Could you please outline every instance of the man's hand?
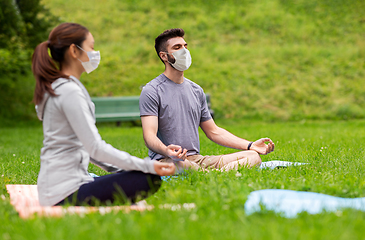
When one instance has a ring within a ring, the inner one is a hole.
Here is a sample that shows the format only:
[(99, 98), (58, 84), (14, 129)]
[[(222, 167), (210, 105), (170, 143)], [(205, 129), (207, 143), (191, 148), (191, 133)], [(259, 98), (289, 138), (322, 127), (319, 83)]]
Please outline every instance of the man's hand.
[[(254, 150), (258, 153), (262, 155), (265, 155), (273, 151), (274, 151), (274, 144), (270, 138), (262, 138), (258, 140), (257, 140), (251, 144), (250, 150)], [(270, 142), (267, 144), (265, 144), (265, 142)]]
[(181, 146), (171, 144), (166, 147), (166, 156), (172, 159), (172, 160), (179, 161), (184, 161), (186, 157), (187, 149), (183, 149)]
[(172, 175), (175, 173), (175, 169), (176, 169), (174, 164), (172, 163), (166, 163), (155, 161), (154, 162), (154, 168), (156, 172), (159, 176), (163, 176)]

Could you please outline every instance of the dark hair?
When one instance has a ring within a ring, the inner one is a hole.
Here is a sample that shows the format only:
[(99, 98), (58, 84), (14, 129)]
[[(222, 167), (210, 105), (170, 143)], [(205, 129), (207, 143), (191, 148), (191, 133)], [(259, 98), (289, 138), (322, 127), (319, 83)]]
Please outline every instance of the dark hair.
[(172, 38), (178, 37), (182, 37), (183, 38), (185, 33), (183, 29), (179, 28), (176, 28), (172, 29), (166, 30), (158, 36), (155, 40), (155, 49), (157, 54), (162, 62), (164, 63), (159, 54), (161, 52), (167, 52), (167, 41)]
[[(79, 24), (73, 23), (62, 23), (51, 31), (49, 35), (48, 41), (42, 42), (36, 47), (32, 57), (32, 69), (36, 82), (33, 101), (36, 105), (41, 102), (46, 91), (52, 96), (56, 96), (51, 85), (57, 78), (68, 78), (70, 77), (61, 72), (64, 59), (65, 53), (71, 44), (75, 44), (81, 46), (89, 32), (87, 28)], [(51, 51), (49, 56), (48, 48)]]

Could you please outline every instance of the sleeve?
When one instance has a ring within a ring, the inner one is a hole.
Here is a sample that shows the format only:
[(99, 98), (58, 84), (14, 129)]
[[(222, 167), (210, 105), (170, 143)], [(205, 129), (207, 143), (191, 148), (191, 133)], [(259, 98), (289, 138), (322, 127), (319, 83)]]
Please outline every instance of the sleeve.
[(158, 95), (156, 89), (149, 85), (146, 85), (142, 90), (139, 100), (140, 116), (158, 116), (159, 110), (159, 100)]
[(98, 161), (110, 164), (122, 169), (129, 170), (136, 170), (148, 173), (156, 174), (153, 161), (144, 160), (131, 155), (126, 152), (116, 149), (102, 140), (100, 135), (96, 127), (85, 96), (79, 88), (73, 88), (65, 94), (59, 95), (61, 107), (72, 128), (76, 135), (92, 158)]
[(201, 95), (200, 93), (201, 99), (200, 98), (201, 102), (201, 117), (200, 122), (204, 122), (209, 120), (213, 118), (212, 117), (210, 113), (206, 99), (206, 96), (203, 90), (201, 88)]
[(104, 170), (105, 171), (112, 173), (113, 173), (123, 170), (119, 168), (110, 164), (103, 162), (98, 161), (94, 159), (91, 156), (90, 158), (90, 162), (95, 165)]

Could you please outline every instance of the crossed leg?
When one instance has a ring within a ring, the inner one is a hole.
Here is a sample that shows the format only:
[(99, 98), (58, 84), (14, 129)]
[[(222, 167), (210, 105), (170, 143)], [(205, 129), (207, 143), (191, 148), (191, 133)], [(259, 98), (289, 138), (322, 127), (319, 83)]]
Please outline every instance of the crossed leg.
[(187, 157), (185, 161), (173, 161), (172, 159), (168, 158), (161, 159), (160, 161), (165, 162), (174, 162), (179, 172), (185, 169), (189, 169), (198, 170), (199, 168), (206, 169), (211, 169), (230, 170), (234, 169), (237, 170), (239, 166), (252, 167), (261, 164), (261, 159), (259, 154), (255, 151), (251, 150), (247, 150), (229, 154), (216, 156), (212, 156), (192, 155)]
[(215, 167), (224, 170), (231, 170), (233, 169), (237, 170), (239, 166), (243, 166), (251, 168), (251, 167), (259, 165), (262, 163), (260, 156), (257, 152), (252, 150), (247, 150), (249, 151), (243, 151), (225, 155), (222, 155), (222, 159), (220, 163)]
[(181, 172), (186, 169), (188, 169), (199, 170), (200, 168), (199, 164), (196, 163), (192, 161), (187, 160), (187, 159), (183, 161), (175, 161), (170, 158), (165, 158), (158, 161), (164, 162), (173, 163), (174, 163), (177, 169), (176, 171), (177, 173)]

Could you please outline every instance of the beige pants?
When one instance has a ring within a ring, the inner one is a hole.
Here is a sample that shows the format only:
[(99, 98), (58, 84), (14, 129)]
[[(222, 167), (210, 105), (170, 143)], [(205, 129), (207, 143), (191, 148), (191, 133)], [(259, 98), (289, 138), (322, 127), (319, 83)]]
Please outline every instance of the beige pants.
[(239, 166), (252, 167), (261, 164), (261, 158), (257, 152), (248, 150), (250, 151), (243, 151), (225, 155), (212, 156), (192, 155), (187, 157), (185, 161), (174, 161), (170, 158), (165, 158), (158, 161), (165, 162), (173, 162), (177, 167), (179, 172), (185, 169), (192, 169), (196, 170), (200, 169), (206, 170), (211, 169), (230, 170), (235, 169), (237, 170)]

